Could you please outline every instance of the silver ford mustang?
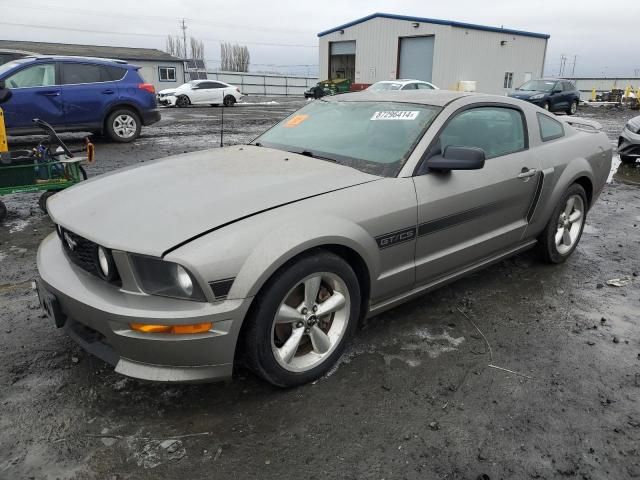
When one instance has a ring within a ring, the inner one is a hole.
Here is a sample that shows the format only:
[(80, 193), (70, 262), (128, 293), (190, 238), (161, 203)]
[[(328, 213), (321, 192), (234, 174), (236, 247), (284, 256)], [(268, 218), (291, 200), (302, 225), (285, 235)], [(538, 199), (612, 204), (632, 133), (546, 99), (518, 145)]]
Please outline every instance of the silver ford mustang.
[(376, 314), (494, 262), (537, 245), (543, 260), (553, 263), (565, 262), (578, 245), (587, 213), (605, 185), (613, 151), (606, 135), (588, 124), (574, 126), (526, 102), (504, 97), (440, 91), (346, 94), (310, 103), (247, 145), (184, 154), (104, 175), (52, 196), (47, 207), (58, 231), (45, 238), (38, 252), (38, 290), (42, 306), (54, 322), (90, 352), (115, 365), (116, 372), (143, 379), (176, 382), (206, 381), (230, 377), (234, 365), (244, 363), (261, 377), (277, 386), (292, 386), (315, 380), (339, 359), (361, 318)]

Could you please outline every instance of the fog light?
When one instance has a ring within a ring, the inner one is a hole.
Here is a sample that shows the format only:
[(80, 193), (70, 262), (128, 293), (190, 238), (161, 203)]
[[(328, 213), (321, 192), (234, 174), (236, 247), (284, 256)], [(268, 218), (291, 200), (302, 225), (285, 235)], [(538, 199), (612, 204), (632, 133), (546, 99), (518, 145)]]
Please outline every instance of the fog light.
[(144, 333), (163, 333), (180, 335), (183, 334), (195, 334), (208, 332), (213, 326), (213, 322), (202, 323), (183, 325), (164, 325), (154, 324), (132, 323), (128, 325), (132, 330)]

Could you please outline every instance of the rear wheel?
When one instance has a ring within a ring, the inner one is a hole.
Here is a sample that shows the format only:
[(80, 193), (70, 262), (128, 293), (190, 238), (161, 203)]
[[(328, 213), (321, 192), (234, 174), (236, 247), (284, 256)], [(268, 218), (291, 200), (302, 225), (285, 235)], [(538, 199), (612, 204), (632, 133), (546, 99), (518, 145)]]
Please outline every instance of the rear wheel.
[(236, 100), (234, 96), (232, 95), (227, 95), (224, 99), (224, 106), (229, 107), (233, 107), (236, 102)]
[(180, 108), (184, 108), (190, 105), (191, 103), (189, 98), (185, 95), (180, 95), (176, 100), (176, 106)]
[(587, 213), (587, 200), (584, 188), (577, 184), (572, 184), (562, 197), (553, 212), (547, 225), (539, 238), (539, 250), (544, 262), (557, 264), (564, 262), (574, 251), (581, 237)]
[(138, 138), (141, 131), (141, 121), (138, 115), (130, 109), (118, 109), (110, 114), (106, 122), (106, 131), (109, 137), (113, 140), (120, 143), (128, 143)]
[(1, 200), (0, 203), (0, 222), (4, 221), (7, 215), (7, 210), (5, 205)]
[(290, 387), (310, 382), (325, 374), (341, 356), (349, 339), (355, 331), (360, 311), (360, 287), (353, 269), (341, 258), (329, 252), (319, 250), (281, 269), (267, 283), (257, 298), (251, 314), (245, 321), (249, 322), (243, 336), (243, 352), (249, 368), (268, 382), (281, 387)]
[(568, 115), (572, 115), (576, 114), (578, 106), (578, 101), (576, 100), (574, 100), (570, 105), (566, 112)]

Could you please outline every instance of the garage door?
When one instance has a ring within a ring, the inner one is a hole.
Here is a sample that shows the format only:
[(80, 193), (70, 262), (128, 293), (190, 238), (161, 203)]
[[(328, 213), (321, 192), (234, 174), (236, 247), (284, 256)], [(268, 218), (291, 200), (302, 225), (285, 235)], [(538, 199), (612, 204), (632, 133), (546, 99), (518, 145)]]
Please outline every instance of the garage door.
[(398, 74), (398, 78), (409, 79), (415, 79), (432, 82), (432, 71), (434, 47), (434, 36), (425, 36), (423, 37), (408, 37), (400, 39), (399, 65)]

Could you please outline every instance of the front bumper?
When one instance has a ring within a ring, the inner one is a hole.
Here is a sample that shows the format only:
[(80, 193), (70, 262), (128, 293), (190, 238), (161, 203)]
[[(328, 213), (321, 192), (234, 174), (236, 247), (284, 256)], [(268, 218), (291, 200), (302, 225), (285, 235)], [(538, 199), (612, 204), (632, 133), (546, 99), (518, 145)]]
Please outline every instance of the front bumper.
[(158, 97), (158, 103), (164, 106), (175, 106), (176, 102), (176, 97), (172, 95), (168, 96)]
[(631, 131), (625, 127), (620, 135), (618, 143), (618, 154), (631, 157), (640, 157), (640, 134)]
[[(57, 235), (53, 233), (43, 241), (38, 251), (37, 264), (42, 287), (56, 298), (65, 320), (64, 330), (86, 350), (116, 367), (115, 371), (134, 378), (167, 382), (199, 382), (225, 379), (231, 376), (238, 334), (251, 299), (229, 300), (211, 303), (173, 299), (125, 291), (98, 278), (69, 262)], [(131, 330), (128, 325), (133, 322), (155, 324), (186, 324), (213, 322), (213, 327), (208, 333), (188, 335), (146, 334)]]

